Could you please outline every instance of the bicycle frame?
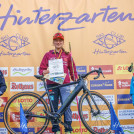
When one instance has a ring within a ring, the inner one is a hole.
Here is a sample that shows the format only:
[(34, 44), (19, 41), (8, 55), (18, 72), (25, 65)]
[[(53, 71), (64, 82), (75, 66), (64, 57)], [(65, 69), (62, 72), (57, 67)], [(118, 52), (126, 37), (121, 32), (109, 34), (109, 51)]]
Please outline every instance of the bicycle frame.
[[(71, 85), (78, 84), (73, 91), (69, 96), (68, 99), (66, 99), (62, 106), (61, 106), (54, 116), (56, 119), (58, 114), (59, 115), (62, 116), (67, 107), (71, 104), (71, 103), (81, 90), (82, 88), (83, 90), (83, 92), (88, 92), (88, 93), (90, 96), (92, 100), (98, 111), (98, 112), (100, 111), (90, 92), (87, 88), (83, 79), (81, 78), (79, 81), (73, 82), (67, 84), (59, 85), (54, 87), (48, 88), (46, 88), (46, 91), (41, 97), (42, 99), (47, 93), (50, 104), (51, 105), (53, 106), (50, 98), (50, 93), (47, 91), (50, 89), (58, 88)], [(28, 111), (31, 111), (34, 107), (39, 101), (38, 99), (29, 109)], [(46, 118), (46, 116), (41, 116), (31, 115), (34, 117), (42, 118)], [(92, 111), (93, 109), (89, 101), (88, 102), (91, 108)], [(44, 79), (43, 83), (44, 81), (44, 86), (46, 87), (46, 84)], [(54, 110), (53, 112), (55, 112)]]
[[(48, 90), (51, 89), (53, 89), (67, 86), (71, 85), (78, 84), (73, 91), (65, 101), (63, 104), (56, 113), (53, 117), (56, 118), (57, 118), (57, 115), (63, 116), (62, 115), (66, 109), (71, 103), (81, 90), (82, 88), (83, 90), (83, 92), (87, 92), (89, 95), (97, 110), (98, 110), (97, 113), (93, 113), (95, 114), (98, 114), (100, 111), (95, 101), (90, 92), (90, 90), (88, 90), (85, 84), (84, 79), (80, 76), (79, 80), (74, 82), (69, 83), (56, 86), (49, 88), (47, 88), (45, 80), (45, 78), (42, 79), (42, 80), (44, 84), (44, 86), (46, 90), (45, 94), (44, 92), (43, 95), (39, 98), (43, 98), (47, 93), (50, 105), (51, 107), (52, 105), (52, 112), (54, 112), (55, 113), (50, 97), (50, 94)], [(96, 77), (93, 78), (95, 79), (99, 78), (101, 72), (103, 76), (102, 70), (99, 67), (99, 70), (94, 70), (86, 74), (85, 77), (89, 75), (94, 72), (98, 72), (98, 76)], [(32, 110), (39, 101), (38, 99), (26, 112), (26, 113)], [(45, 116), (35, 115), (31, 115), (34, 117), (43, 118), (48, 118)], [(91, 111), (93, 112), (93, 109), (91, 104), (89, 100), (87, 100), (89, 105), (90, 105)]]

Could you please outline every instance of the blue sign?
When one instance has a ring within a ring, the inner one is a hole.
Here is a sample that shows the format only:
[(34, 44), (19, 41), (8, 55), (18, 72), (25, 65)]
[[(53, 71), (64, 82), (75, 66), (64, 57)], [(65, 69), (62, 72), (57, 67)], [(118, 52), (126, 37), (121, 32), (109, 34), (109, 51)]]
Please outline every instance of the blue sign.
[(97, 90), (110, 89), (114, 89), (114, 80), (90, 80), (90, 89), (93, 90)]
[(86, 66), (76, 66), (77, 73), (80, 74), (86, 74), (87, 73), (87, 69)]
[[(28, 128), (28, 132), (33, 132), (33, 134), (35, 134), (35, 129), (33, 128)], [(16, 132), (20, 132), (20, 128), (14, 128), (12, 129)]]
[(117, 103), (120, 104), (132, 104), (132, 98), (130, 94), (120, 94), (118, 95), (117, 96)]
[(3, 112), (0, 112), (0, 122), (4, 122), (3, 117)]

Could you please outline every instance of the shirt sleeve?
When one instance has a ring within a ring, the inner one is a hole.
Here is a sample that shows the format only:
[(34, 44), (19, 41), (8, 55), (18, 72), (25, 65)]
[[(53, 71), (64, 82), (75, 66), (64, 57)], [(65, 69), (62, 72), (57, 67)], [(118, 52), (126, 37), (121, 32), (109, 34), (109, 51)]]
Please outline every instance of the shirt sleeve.
[(0, 72), (0, 90), (3, 94), (5, 92), (7, 87), (5, 81), (4, 77), (1, 71)]
[[(71, 78), (73, 81), (78, 79), (78, 77), (75, 64), (73, 58), (72, 59), (71, 54), (69, 54), (68, 62), (68, 66)], [(75, 78), (74, 79), (74, 77), (75, 77)]]
[(43, 58), (40, 65), (39, 70), (39, 74), (42, 75), (43, 74), (43, 70), (47, 70), (48, 66), (48, 54), (46, 53)]

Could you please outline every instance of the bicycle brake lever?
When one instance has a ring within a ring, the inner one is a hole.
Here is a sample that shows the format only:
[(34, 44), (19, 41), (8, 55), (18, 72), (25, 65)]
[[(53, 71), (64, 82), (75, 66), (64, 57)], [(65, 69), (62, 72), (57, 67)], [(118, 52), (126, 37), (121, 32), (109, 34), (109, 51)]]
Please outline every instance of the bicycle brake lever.
[(101, 68), (99, 68), (99, 71), (102, 75), (104, 79), (105, 77), (103, 73)]

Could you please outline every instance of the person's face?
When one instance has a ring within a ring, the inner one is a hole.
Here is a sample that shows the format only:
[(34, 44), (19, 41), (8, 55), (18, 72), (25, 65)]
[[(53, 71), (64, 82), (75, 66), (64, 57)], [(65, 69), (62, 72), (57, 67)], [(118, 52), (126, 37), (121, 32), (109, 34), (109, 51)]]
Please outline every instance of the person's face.
[(63, 47), (64, 42), (65, 41), (59, 38), (58, 38), (54, 40), (53, 39), (53, 43), (56, 49), (59, 49)]

